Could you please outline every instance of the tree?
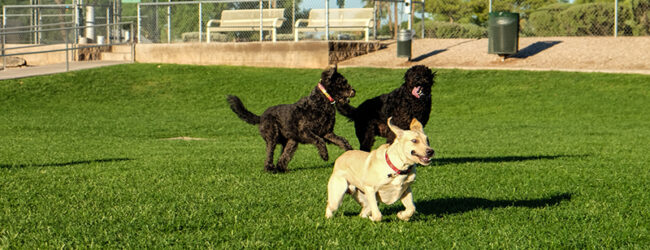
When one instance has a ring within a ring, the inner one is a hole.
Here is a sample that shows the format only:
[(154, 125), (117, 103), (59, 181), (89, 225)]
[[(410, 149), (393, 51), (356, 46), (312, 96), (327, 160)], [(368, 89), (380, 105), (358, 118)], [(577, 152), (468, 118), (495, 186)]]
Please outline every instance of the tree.
[(467, 1), (463, 0), (430, 0), (425, 2), (425, 11), (433, 13), (442, 15), (452, 23), (457, 20), (464, 16), (469, 16), (471, 12)]
[(344, 8), (345, 6), (345, 0), (337, 0), (337, 6), (340, 8)]

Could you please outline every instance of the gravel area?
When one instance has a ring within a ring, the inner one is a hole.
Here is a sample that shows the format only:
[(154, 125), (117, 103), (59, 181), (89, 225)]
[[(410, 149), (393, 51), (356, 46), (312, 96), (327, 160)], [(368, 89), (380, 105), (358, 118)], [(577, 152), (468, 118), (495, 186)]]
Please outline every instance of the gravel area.
[(396, 42), (390, 42), (387, 48), (365, 55), (353, 58), (339, 63), (341, 67), (381, 67), (398, 68), (421, 64), (434, 68), (489, 69), (530, 70), (545, 70), (568, 71), (623, 73), (650, 74), (650, 36), (644, 37), (547, 37), (519, 38), (519, 53), (502, 60), (498, 55), (487, 54), (488, 39), (417, 39), (413, 41), (412, 57), (411, 61), (396, 57)]

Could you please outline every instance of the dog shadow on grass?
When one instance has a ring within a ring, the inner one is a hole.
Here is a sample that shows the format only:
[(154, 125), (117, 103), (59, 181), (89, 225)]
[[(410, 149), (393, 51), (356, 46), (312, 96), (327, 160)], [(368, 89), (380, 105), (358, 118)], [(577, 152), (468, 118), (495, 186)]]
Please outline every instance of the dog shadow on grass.
[[(464, 213), (474, 210), (481, 209), (485, 209), (489, 210), (493, 209), (511, 207), (536, 208), (540, 208), (559, 205), (562, 201), (570, 201), (572, 197), (572, 193), (561, 193), (552, 195), (550, 197), (531, 199), (502, 199), (494, 200), (475, 197), (465, 197), (433, 199), (431, 200), (419, 201), (415, 203), (418, 213), (425, 215), (434, 215), (437, 217), (441, 217), (445, 215)], [(391, 207), (386, 213), (387, 214), (396, 213), (404, 208)]]
[(589, 155), (536, 155), (534, 156), (508, 156), (486, 157), (461, 157), (439, 158), (434, 158), (432, 161), (431, 166), (438, 166), (452, 164), (475, 163), (475, 162), (482, 163), (489, 163), (512, 162), (528, 161), (537, 160), (551, 160), (559, 158), (584, 157)]
[(328, 169), (333, 169), (334, 165), (333, 163), (325, 163), (321, 164), (313, 166), (298, 166), (294, 167), (290, 166), (289, 168), (289, 172), (294, 171), (304, 171), (308, 170), (309, 171), (314, 170), (327, 168)]
[(126, 161), (130, 161), (134, 159), (128, 158), (106, 158), (108, 159), (87, 160), (79, 161), (75, 161), (60, 163), (54, 163), (32, 164), (0, 164), (0, 168), (16, 168), (37, 167), (60, 167), (76, 165), (96, 163), (117, 162)]

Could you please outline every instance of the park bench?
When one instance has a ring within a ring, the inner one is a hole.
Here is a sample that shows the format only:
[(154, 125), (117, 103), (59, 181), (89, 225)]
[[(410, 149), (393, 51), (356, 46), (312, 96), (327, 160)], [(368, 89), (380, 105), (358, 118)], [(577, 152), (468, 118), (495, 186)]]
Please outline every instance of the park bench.
[[(221, 14), (221, 19), (213, 19), (209, 20), (206, 26), (207, 28), (207, 41), (209, 44), (210, 40), (211, 32), (251, 31), (260, 31), (260, 9), (244, 9), (242, 10), (224, 10)], [(276, 42), (277, 32), (277, 28), (281, 27), (285, 19), (284, 16), (284, 9), (263, 9), (261, 30), (266, 31), (272, 31), (272, 38), (273, 42)], [(219, 26), (212, 27), (213, 24), (219, 24)]]
[[(329, 31), (365, 31), (365, 41), (368, 41), (369, 37), (369, 30), (374, 26), (373, 13), (373, 8), (347, 8), (345, 9), (329, 9)], [(326, 30), (325, 23), (325, 9), (312, 9), (309, 13), (308, 19), (300, 19), (296, 21), (295, 26), (294, 41), (298, 41), (299, 32), (307, 32), (324, 31)], [(307, 26), (300, 27), (302, 22), (307, 22)]]

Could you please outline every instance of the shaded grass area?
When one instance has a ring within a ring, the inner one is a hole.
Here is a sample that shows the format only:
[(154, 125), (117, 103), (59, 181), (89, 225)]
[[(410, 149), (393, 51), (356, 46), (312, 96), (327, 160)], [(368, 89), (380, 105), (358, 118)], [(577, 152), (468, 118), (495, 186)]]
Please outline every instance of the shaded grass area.
[[(379, 224), (355, 216), (361, 208), (348, 196), (338, 214), (331, 221), (324, 218), (326, 186), (334, 159), (343, 152), (337, 146), (329, 146), (330, 161), (323, 162), (312, 145), (300, 145), (287, 174), (274, 175), (263, 172), (264, 144), (256, 128), (241, 121), (226, 107), (225, 94), (237, 94), (248, 108), (258, 114), (271, 105), (291, 103), (305, 95), (318, 83), (319, 70), (249, 68), (240, 67), (135, 64), (0, 82), (0, 248), (59, 248), (63, 247), (158, 248), (166, 247), (235, 248), (391, 248), (530, 248), (646, 248), (650, 246), (648, 149), (650, 145), (650, 76), (551, 72), (439, 70), (433, 93), (433, 112), (425, 130), (438, 156), (429, 167), (419, 167), (413, 195), (419, 212), (410, 222), (401, 222), (395, 216), (402, 204), (381, 205), (385, 220)], [(353, 105), (399, 86), (405, 70), (353, 68), (340, 70), (357, 90)], [(335, 132), (347, 138), (355, 148), (359, 148), (352, 124), (339, 115)], [(184, 136), (208, 140), (162, 140)]]

